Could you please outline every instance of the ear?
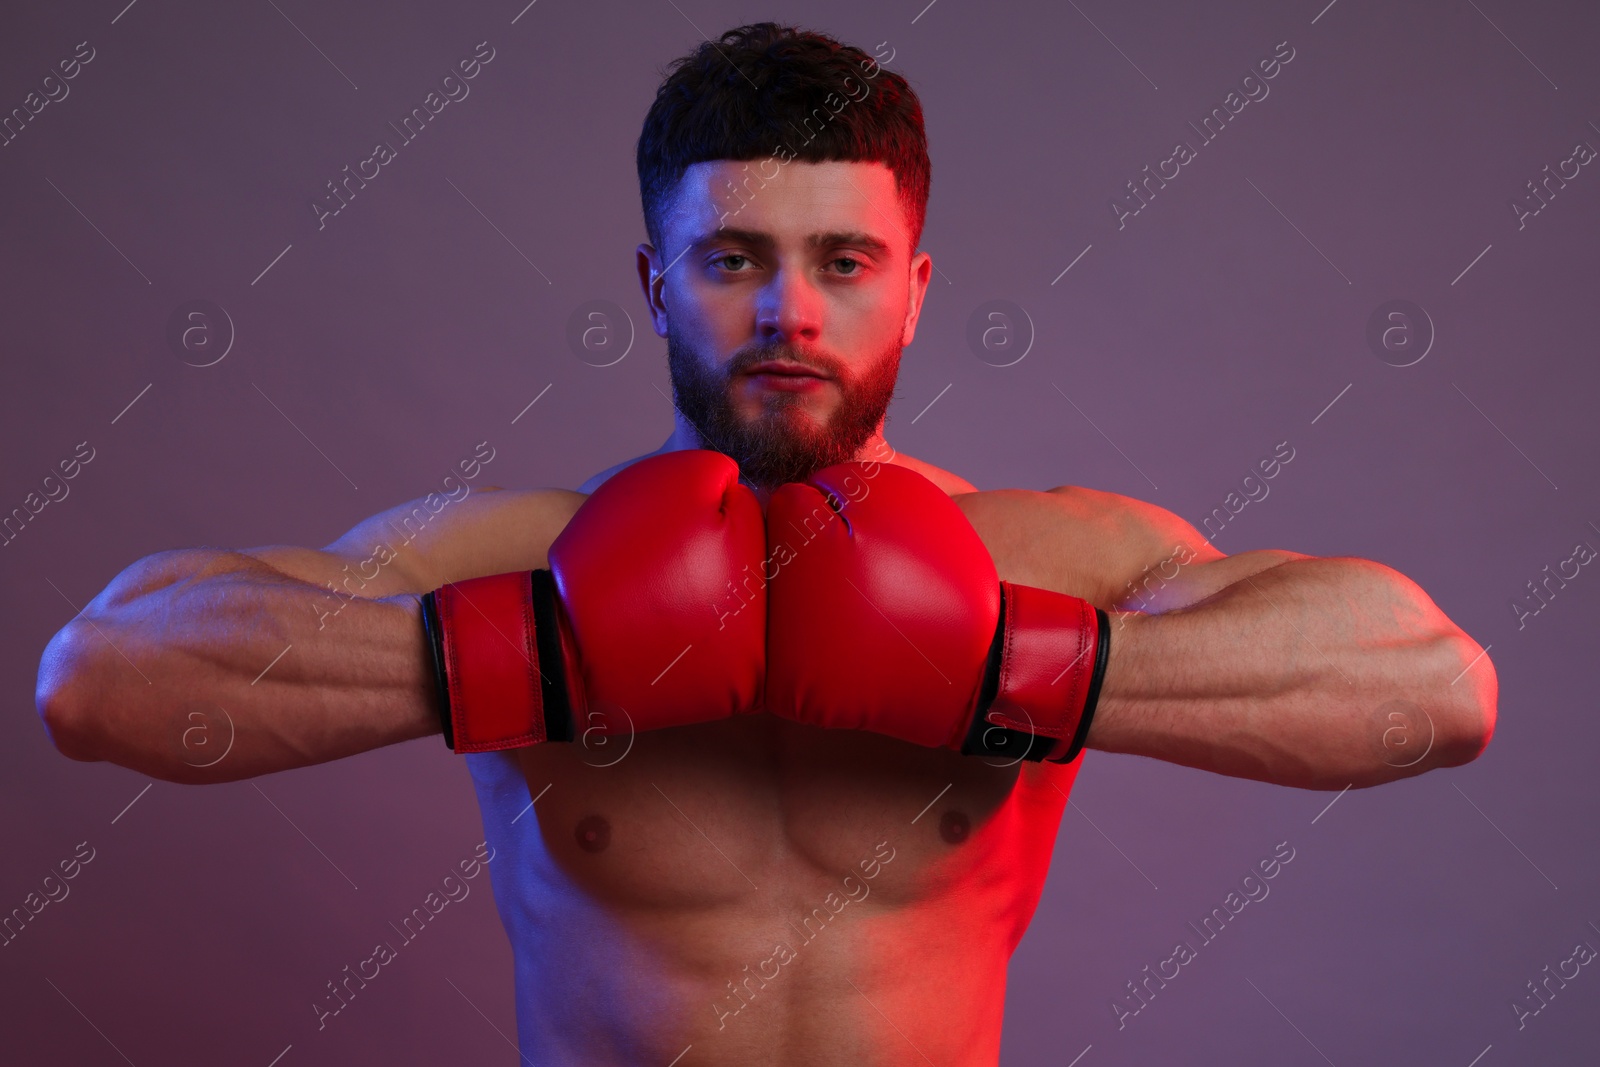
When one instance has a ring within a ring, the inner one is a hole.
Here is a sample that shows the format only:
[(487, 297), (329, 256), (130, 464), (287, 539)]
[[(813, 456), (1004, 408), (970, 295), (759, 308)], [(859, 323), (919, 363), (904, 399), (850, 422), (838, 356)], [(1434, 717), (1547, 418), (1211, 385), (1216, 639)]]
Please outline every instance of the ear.
[(649, 243), (641, 243), (636, 250), (636, 265), (640, 282), (652, 320), (654, 331), (662, 338), (667, 337), (667, 310), (664, 298), (665, 274), (659, 254)]
[(919, 252), (911, 260), (908, 283), (909, 287), (906, 318), (903, 327), (901, 347), (909, 346), (913, 340), (923, 301), (931, 276), (931, 258), (926, 252)]

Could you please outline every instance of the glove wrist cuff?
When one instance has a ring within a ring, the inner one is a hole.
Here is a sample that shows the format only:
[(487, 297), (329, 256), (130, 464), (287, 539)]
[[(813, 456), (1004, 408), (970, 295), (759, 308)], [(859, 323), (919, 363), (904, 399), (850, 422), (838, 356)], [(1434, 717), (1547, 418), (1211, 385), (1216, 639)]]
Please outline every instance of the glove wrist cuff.
[(1109, 623), (1105, 612), (1079, 598), (1002, 581), (999, 618), (975, 712), (961, 750), (967, 754), (995, 755), (1036, 761), (1069, 762), (1082, 751), (1096, 706), (1109, 652)]
[(501, 750), (553, 740), (571, 740), (572, 731), (553, 585), (548, 571), (519, 571), (447, 584), (423, 597), (423, 619), (431, 651), (444, 741), (456, 753)]

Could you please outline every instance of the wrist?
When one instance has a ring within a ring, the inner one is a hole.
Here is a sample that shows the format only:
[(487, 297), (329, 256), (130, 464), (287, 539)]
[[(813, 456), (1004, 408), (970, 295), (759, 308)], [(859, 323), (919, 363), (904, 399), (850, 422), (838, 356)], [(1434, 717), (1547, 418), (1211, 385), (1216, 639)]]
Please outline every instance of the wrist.
[(1064, 752), (1049, 757), (1052, 762), (1065, 763), (1075, 760), (1087, 745), (1087, 738), (1098, 715), (1099, 702), (1109, 665), (1112, 626), (1107, 612), (1098, 608), (1093, 608), (1096, 621), (1096, 639), (1092, 654), (1093, 662), (1085, 689), (1084, 703), (1071, 738)]
[(1096, 712), (1084, 739), (1084, 747), (1108, 751), (1126, 751), (1118, 735), (1125, 725), (1125, 711), (1130, 700), (1140, 699), (1133, 690), (1142, 670), (1138, 662), (1150, 637), (1147, 627), (1162, 620), (1159, 614), (1136, 611), (1111, 611), (1108, 615), (1112, 639), (1098, 697)]

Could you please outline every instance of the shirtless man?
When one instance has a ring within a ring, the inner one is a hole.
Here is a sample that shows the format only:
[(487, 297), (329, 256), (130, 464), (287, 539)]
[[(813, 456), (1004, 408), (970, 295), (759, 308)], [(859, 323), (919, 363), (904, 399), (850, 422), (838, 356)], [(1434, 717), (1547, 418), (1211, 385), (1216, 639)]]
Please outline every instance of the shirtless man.
[[(882, 425), (902, 346), (911, 344), (932, 266), (917, 248), (928, 181), (920, 111), (904, 80), (828, 39), (765, 24), (728, 33), (670, 75), (640, 138), (640, 172), (652, 242), (638, 246), (638, 271), (657, 334), (667, 338), (677, 409), (672, 433), (653, 456), (709, 447), (734, 458), (757, 499), (838, 460), (865, 459), (922, 475), (958, 505), (1003, 580), (1084, 599), (1110, 619), (1109, 654), (1086, 746), (1307, 789), (1363, 787), (1475, 759), (1493, 734), (1498, 684), (1489, 658), (1407, 578), (1375, 562), (1265, 550), (1222, 556), (1187, 522), (1149, 503), (1078, 487), (987, 491), (888, 447)], [(568, 1064), (996, 1064), (1008, 962), (1039, 900), (1065, 802), (1081, 763), (991, 758), (757, 712), (712, 721), (465, 754), (483, 813), (497, 903), (514, 952), (520, 1049), (529, 1062)], [(551, 545), (594, 491), (635, 459), (597, 475), (580, 488), (482, 491), (451, 505), (354, 589), (348, 578), (422, 503), (408, 503), (365, 521), (325, 548), (187, 549), (155, 554), (126, 569), (50, 642), (41, 664), (37, 703), (56, 746), (72, 759), (112, 761), (161, 779), (199, 783), (262, 775), (441, 733), (440, 699), (420, 595), (471, 578), (548, 567)], [(762, 97), (765, 114), (806, 118), (823, 83), (851, 99), (800, 152), (768, 158), (773, 128), (738, 131), (704, 117), (769, 83), (778, 63), (803, 87)], [(228, 757), (204, 769), (188, 763), (180, 743), (193, 709), (227, 708), (236, 734)], [(1394, 729), (1432, 740), (1420, 757), (1396, 757)], [(350, 588), (336, 620), (324, 620), (329, 587)], [(631, 534), (662, 550), (646, 514)], [(862, 146), (865, 158), (824, 158), (841, 143)], [(779, 60), (763, 54), (780, 37), (795, 47)]]

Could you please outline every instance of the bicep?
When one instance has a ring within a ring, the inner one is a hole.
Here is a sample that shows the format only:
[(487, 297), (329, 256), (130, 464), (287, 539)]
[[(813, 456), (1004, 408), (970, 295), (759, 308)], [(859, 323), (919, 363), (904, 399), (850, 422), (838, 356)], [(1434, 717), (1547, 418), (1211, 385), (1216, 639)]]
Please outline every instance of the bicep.
[(1192, 606), (1228, 586), (1281, 563), (1307, 556), (1282, 550), (1247, 551), (1230, 556), (1218, 550), (1189, 522), (1160, 506), (1119, 494), (1065, 485), (1042, 493), (1011, 491), (1031, 515), (1026, 554), (1034, 580), (1023, 581), (1079, 595), (1108, 610), (1160, 613)]
[(1312, 557), (1284, 550), (1268, 549), (1242, 552), (1231, 556), (1221, 555), (1203, 563), (1179, 553), (1171, 553), (1159, 563), (1129, 579), (1124, 594), (1114, 605), (1115, 610), (1157, 614), (1194, 606), (1224, 589), (1282, 563)]
[(455, 501), (437, 495), (416, 499), (371, 516), (322, 549), (287, 546), (263, 546), (242, 551), (290, 576), (349, 595), (371, 598), (425, 592), (447, 583), (477, 576), (546, 567), (548, 547), (585, 497), (563, 489), (481, 490)]
[(1127, 561), (1127, 570), (1114, 605), (1116, 610), (1160, 613), (1190, 607), (1228, 587), (1287, 561), (1312, 557), (1290, 551), (1275, 549), (1252, 550), (1230, 555), (1221, 552), (1192, 524), (1158, 505), (1114, 494), (1099, 494), (1108, 498), (1105, 510), (1119, 514), (1119, 524), (1128, 543), (1140, 546), (1138, 553)]

